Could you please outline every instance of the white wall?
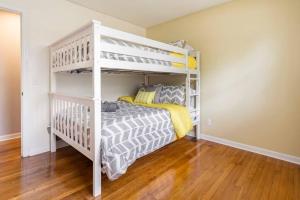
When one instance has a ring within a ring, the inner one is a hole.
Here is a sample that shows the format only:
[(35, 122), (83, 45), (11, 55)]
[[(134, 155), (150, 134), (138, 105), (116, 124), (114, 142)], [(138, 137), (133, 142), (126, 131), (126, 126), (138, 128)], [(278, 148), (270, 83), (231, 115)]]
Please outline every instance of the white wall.
[[(139, 86), (144, 83), (144, 75), (124, 74), (102, 74), (102, 80), (101, 78), (102, 84), (102, 99), (110, 101), (116, 101), (120, 96), (135, 95), (138, 87)], [(92, 84), (91, 73), (87, 74), (72, 74), (72, 75), (64, 73), (59, 73), (61, 74), (57, 74), (57, 92), (70, 95), (92, 97)]]
[(24, 93), (23, 100), (23, 120), (22, 125), (23, 133), (23, 156), (38, 154), (49, 150), (49, 136), (46, 129), (49, 123), (49, 103), (48, 99), (49, 85), (49, 51), (48, 46), (64, 35), (86, 23), (93, 19), (100, 20), (103, 24), (126, 31), (142, 35), (145, 35), (145, 30), (142, 28), (109, 16), (95, 12), (86, 8), (76, 5), (64, 0), (10, 0), (0, 0), (0, 7), (16, 9), (22, 12), (22, 41), (24, 49), (22, 63), (23, 76), (22, 85)]
[(20, 117), (20, 16), (16, 14), (0, 10), (0, 136), (16, 133), (20, 132), (20, 124), (21, 126)]
[(180, 85), (185, 84), (186, 79), (184, 75), (168, 75), (170, 76), (162, 75), (153, 75), (149, 77), (149, 83), (152, 84), (157, 84), (174, 85)]

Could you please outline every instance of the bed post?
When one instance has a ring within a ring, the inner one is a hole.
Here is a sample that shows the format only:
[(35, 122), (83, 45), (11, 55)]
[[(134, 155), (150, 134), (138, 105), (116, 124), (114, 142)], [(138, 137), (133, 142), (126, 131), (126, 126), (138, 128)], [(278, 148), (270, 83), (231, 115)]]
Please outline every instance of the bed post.
[[(56, 135), (54, 134), (53, 125), (54, 116), (53, 109), (53, 103), (52, 96), (50, 96), (50, 151), (52, 152), (56, 152)], [(56, 91), (56, 76), (55, 71), (54, 73), (52, 69), (53, 67), (53, 61), (52, 48), (50, 48), (50, 93), (55, 93)]]
[(94, 105), (92, 121), (92, 142), (93, 164), (93, 196), (95, 197), (101, 194), (101, 150), (100, 146), (101, 142), (101, 77), (100, 54), (100, 43), (101, 39), (100, 36), (101, 23), (94, 21), (92, 23), (92, 31), (91, 38), (93, 50), (93, 88), (93, 93)]
[(185, 61), (186, 77), (186, 85), (185, 83), (186, 89), (186, 106), (188, 109), (190, 113), (190, 82), (191, 81), (190, 77), (191, 79), (190, 75), (191, 77), (189, 66), (187, 65), (189, 65), (188, 61), (189, 55), (189, 53), (186, 49), (185, 57)]
[[(197, 76), (196, 87), (196, 94), (197, 92), (196, 101), (196, 110), (198, 110), (199, 115), (201, 115), (200, 106), (200, 86), (201, 80), (200, 76), (201, 72), (200, 71), (200, 53), (198, 50), (196, 53), (197, 69), (197, 73), (196, 78)], [(199, 116), (199, 119), (196, 125), (196, 138), (198, 141), (201, 137), (201, 116)]]

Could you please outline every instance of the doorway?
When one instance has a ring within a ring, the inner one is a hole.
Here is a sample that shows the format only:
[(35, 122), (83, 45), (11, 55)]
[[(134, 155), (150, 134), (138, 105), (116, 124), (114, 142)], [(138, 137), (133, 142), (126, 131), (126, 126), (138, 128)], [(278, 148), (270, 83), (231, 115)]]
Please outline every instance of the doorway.
[(0, 8), (0, 141), (9, 140), (21, 137), (21, 132), (22, 128), (21, 123), (21, 101), (22, 103), (21, 96), (21, 15), (18, 13), (3, 9)]

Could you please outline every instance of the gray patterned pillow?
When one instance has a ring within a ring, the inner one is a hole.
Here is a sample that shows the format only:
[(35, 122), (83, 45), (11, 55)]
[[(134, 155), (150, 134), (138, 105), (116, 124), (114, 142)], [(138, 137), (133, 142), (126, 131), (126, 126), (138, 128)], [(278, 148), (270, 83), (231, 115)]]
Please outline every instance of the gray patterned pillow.
[(170, 103), (174, 104), (185, 105), (185, 87), (183, 86), (162, 86), (161, 92), (160, 93), (160, 97), (159, 99), (160, 103)]

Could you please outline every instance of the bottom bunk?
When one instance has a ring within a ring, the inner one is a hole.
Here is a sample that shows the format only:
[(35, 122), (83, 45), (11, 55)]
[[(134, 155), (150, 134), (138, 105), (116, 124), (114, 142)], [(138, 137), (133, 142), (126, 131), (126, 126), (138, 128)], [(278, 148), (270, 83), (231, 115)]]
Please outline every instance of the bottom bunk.
[[(179, 137), (182, 137), (183, 133), (188, 131), (193, 125), (185, 126), (190, 123), (187, 109), (183, 106), (164, 104), (158, 105), (156, 104), (143, 106), (123, 101), (117, 101), (115, 105), (119, 108), (114, 112), (101, 112), (101, 120), (94, 123), (101, 123), (101, 156), (102, 172), (105, 172), (110, 180), (116, 179), (126, 172), (128, 167), (137, 159), (154, 151), (174, 141)], [(94, 137), (92, 129), (90, 128), (93, 122), (92, 116), (94, 100), (90, 99), (76, 98), (53, 94), (52, 99), (52, 132), (92, 160), (94, 154), (92, 146)], [(183, 115), (185, 109), (186, 116)]]

